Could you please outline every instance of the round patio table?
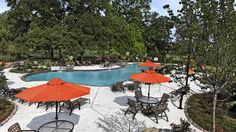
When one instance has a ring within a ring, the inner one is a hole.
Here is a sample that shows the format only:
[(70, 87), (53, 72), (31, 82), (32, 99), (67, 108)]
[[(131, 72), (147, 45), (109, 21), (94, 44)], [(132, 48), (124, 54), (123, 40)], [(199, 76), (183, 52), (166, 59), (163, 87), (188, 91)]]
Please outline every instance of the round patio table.
[(157, 104), (159, 102), (157, 98), (144, 96), (140, 98), (138, 98), (139, 103), (140, 102), (146, 104)]
[(157, 98), (144, 96), (140, 98), (138, 98), (139, 103), (140, 101), (141, 103), (142, 109), (142, 113), (146, 115), (150, 115), (154, 113), (153, 112), (151, 109), (152, 105), (156, 105), (159, 101)]
[(72, 122), (64, 120), (56, 120), (58, 121), (54, 120), (56, 121), (51, 121), (42, 125), (38, 128), (38, 132), (73, 132), (74, 126), (74, 124)]

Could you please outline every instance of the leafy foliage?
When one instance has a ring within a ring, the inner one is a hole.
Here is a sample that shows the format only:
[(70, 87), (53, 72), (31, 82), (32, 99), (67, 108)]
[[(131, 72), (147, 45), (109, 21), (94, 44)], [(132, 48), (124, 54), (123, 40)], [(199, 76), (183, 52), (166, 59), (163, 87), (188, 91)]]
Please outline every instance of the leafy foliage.
[(181, 124), (177, 124), (177, 125), (172, 123), (171, 126), (173, 131), (176, 132), (193, 132), (194, 130), (190, 128), (190, 123), (189, 122), (184, 120), (181, 118), (180, 120)]
[[(206, 102), (206, 98), (202, 98), (204, 97), (202, 96), (207, 97), (209, 96), (199, 95), (194, 95), (190, 97), (188, 102), (187, 105), (188, 105), (187, 112), (191, 119), (200, 126), (206, 130), (211, 130), (212, 126), (211, 125), (211, 112), (208, 112), (206, 108), (205, 110), (205, 107), (209, 107), (210, 109), (210, 105)], [(216, 123), (216, 127), (218, 131), (220, 129), (218, 128), (223, 128), (223, 131), (233, 131), (236, 129), (235, 126), (235, 119), (231, 118), (230, 117), (219, 114), (217, 114)], [(218, 107), (217, 111), (220, 112), (221, 110), (219, 109), (222, 109)]]
[[(5, 14), (0, 14), (0, 21), (2, 23), (0, 30), (0, 44), (3, 48), (0, 51), (1, 53), (8, 54), (17, 58), (27, 58), (31, 57), (36, 58), (51, 58), (49, 59), (60, 58), (64, 63), (68, 55), (72, 55), (76, 59), (91, 52), (93, 56), (105, 56), (118, 55), (122, 58), (127, 58), (126, 54), (128, 51), (130, 56), (142, 58), (147, 58), (147, 55), (152, 56), (157, 55), (159, 52), (164, 55), (168, 50), (170, 39), (170, 30), (171, 26), (170, 19), (166, 17), (159, 16), (155, 13), (150, 13), (150, 6), (151, 0), (77, 0), (21, 0), (23, 1), (6, 0), (7, 4), (11, 9)], [(147, 36), (151, 35), (151, 39)]]

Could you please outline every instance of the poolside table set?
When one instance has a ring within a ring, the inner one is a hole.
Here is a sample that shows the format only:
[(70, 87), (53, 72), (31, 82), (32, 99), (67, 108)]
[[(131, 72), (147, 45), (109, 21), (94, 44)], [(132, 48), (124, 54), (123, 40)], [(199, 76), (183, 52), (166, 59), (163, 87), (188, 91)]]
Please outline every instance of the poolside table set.
[(157, 98), (144, 96), (140, 98), (138, 98), (138, 102), (140, 102), (142, 107), (143, 108), (142, 113), (146, 115), (154, 113), (151, 111), (151, 107), (154, 105), (157, 105), (159, 101)]

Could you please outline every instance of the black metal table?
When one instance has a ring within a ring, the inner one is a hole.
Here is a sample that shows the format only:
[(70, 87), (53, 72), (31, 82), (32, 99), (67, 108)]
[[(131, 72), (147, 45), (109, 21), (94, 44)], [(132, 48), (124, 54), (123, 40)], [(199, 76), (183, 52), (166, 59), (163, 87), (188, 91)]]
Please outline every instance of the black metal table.
[(140, 102), (146, 104), (157, 104), (159, 101), (157, 98), (144, 96), (140, 98), (138, 98), (139, 103)]
[(54, 120), (56, 121), (51, 121), (42, 125), (38, 128), (38, 132), (73, 132), (74, 126), (74, 124), (72, 122), (64, 120), (56, 120), (58, 121)]
[(158, 104), (159, 100), (157, 98), (144, 96), (140, 98), (138, 98), (139, 103), (140, 102), (142, 106), (142, 113), (144, 113), (146, 115), (152, 114), (151, 108), (153, 104), (154, 105)]

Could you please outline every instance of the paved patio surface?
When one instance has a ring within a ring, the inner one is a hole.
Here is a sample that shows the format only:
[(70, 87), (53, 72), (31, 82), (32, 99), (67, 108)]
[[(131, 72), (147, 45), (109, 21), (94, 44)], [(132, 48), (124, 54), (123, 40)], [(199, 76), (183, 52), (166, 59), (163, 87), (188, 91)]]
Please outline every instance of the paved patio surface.
[[(128, 107), (127, 102), (127, 98), (134, 98), (134, 92), (126, 91), (125, 93), (121, 92), (112, 93), (109, 87), (97, 87), (91, 86), (91, 94), (83, 97), (90, 98), (91, 102), (86, 104), (81, 107), (81, 110), (75, 109), (70, 117), (68, 112), (63, 112), (59, 114), (59, 119), (63, 119), (71, 121), (75, 124), (74, 131), (87, 132), (121, 132), (128, 131), (129, 125), (133, 131), (140, 131), (140, 128), (145, 127), (167, 128), (171, 128), (170, 125), (172, 123), (180, 123), (180, 118), (186, 119), (186, 117), (183, 110), (177, 110), (178, 102), (173, 101), (169, 101), (169, 106), (170, 111), (166, 111), (170, 122), (168, 122), (160, 117), (158, 125), (154, 122), (156, 118), (149, 118), (145, 116), (140, 112), (136, 115), (135, 120), (130, 119), (131, 115), (124, 116), (124, 112)], [(4, 132), (13, 124), (17, 122), (21, 125), (22, 129), (33, 129), (37, 130), (39, 126), (49, 121), (54, 120), (55, 116), (55, 108), (51, 108), (46, 111), (44, 107), (36, 108), (35, 104), (29, 106), (28, 103), (20, 104), (17, 99), (16, 101), (12, 101), (18, 105), (18, 110), (14, 116), (4, 125), (0, 127), (0, 131)], [(10, 73), (8, 68), (4, 70), (6, 76), (9, 80), (8, 81), (9, 87), (12, 88), (29, 87), (45, 83), (45, 81), (40, 81), (24, 82), (19, 78), (24, 74)], [(173, 82), (171, 83), (164, 83), (160, 85), (151, 85), (151, 96), (160, 98), (163, 93), (169, 93), (175, 89), (177, 89), (177, 85)], [(196, 92), (201, 92), (200, 88), (194, 83), (196, 82), (191, 82), (190, 85), (191, 89)], [(142, 91), (144, 95), (147, 95), (148, 89), (148, 85), (142, 85)], [(197, 131), (201, 131), (199, 130), (193, 126), (190, 126)], [(184, 96), (184, 103), (186, 100), (187, 96)]]

